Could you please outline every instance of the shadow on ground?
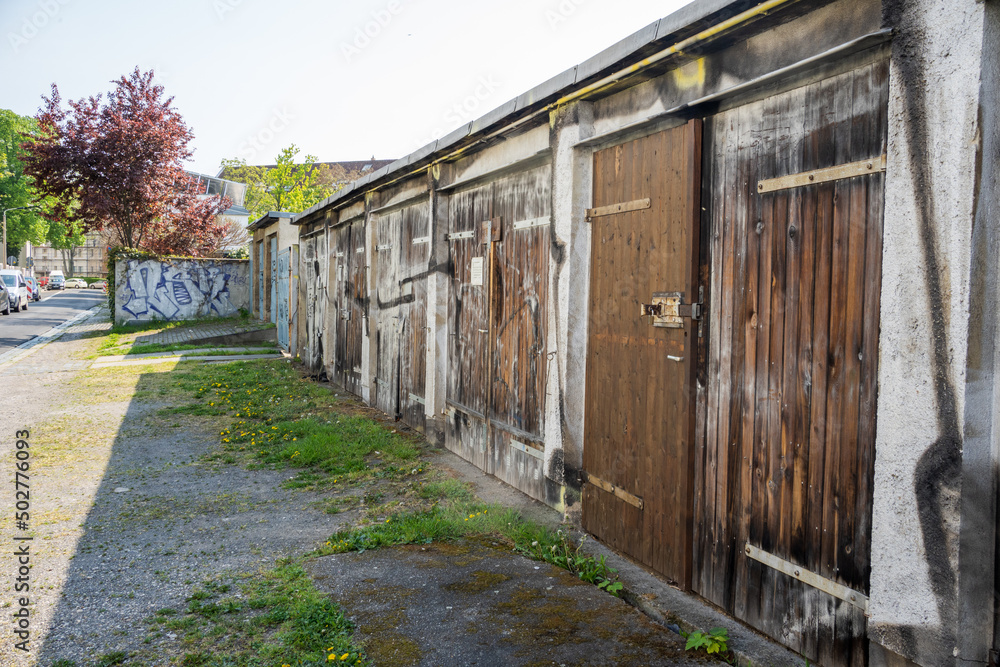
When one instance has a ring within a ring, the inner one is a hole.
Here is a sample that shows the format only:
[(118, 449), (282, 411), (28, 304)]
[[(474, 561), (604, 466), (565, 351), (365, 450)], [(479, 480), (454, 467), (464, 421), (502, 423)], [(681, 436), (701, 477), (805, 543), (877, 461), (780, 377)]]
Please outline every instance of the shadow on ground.
[(81, 667), (95, 663), (102, 657), (117, 650), (135, 654), (123, 665), (167, 665), (162, 656), (176, 654), (180, 639), (147, 628), (143, 621), (162, 608), (184, 609), (193, 589), (203, 582), (272, 567), (277, 558), (301, 554), (317, 547), (350, 518), (350, 514), (330, 516), (312, 507), (314, 494), (280, 488), (289, 471), (247, 470), (237, 466), (205, 462), (204, 455), (219, 446), (218, 432), (207, 419), (159, 415), (160, 408), (175, 405), (156, 398), (170, 373), (141, 374), (135, 389), (136, 400), (104, 402), (82, 408), (90, 413), (104, 413), (108, 420), (124, 414), (105, 468), (94, 463), (109, 455), (96, 444), (92, 451), (74, 449), (73, 458), (51, 474), (66, 474), (64, 494), (71, 495), (72, 486), (94, 484), (97, 490), (66, 573), (64, 585), (36, 664), (48, 666), (57, 659), (73, 660)]

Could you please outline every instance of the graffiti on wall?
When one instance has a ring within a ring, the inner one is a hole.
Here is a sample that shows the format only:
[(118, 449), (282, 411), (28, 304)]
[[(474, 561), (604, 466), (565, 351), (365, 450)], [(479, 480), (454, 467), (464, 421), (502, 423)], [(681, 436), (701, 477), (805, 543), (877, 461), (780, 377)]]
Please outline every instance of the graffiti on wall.
[[(246, 307), (247, 279), (248, 270), (246, 263), (218, 262), (210, 260), (190, 260), (174, 262), (153, 260), (129, 260), (116, 297), (119, 306), (118, 321), (184, 320), (202, 317), (235, 315), (241, 307)], [(245, 296), (240, 298), (237, 293)]]

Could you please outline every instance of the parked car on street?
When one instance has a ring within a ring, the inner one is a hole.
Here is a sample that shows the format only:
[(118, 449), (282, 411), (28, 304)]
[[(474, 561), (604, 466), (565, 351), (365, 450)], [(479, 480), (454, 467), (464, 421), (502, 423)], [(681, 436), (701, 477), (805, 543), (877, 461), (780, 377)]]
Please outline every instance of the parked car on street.
[(81, 278), (70, 278), (65, 280), (65, 288), (86, 288), (87, 286), (86, 281)]
[(28, 287), (24, 278), (18, 270), (12, 269), (0, 270), (0, 279), (6, 286), (8, 293), (8, 300), (9, 308), (16, 311), (20, 310), (25, 311), (28, 309), (29, 297)]
[(98, 280), (88, 285), (88, 289), (98, 289), (107, 290), (107, 280)]
[(0, 314), (9, 315), (11, 311), (9, 292), (4, 282), (0, 279)]
[(26, 277), (26, 281), (28, 286), (31, 299), (36, 302), (41, 300), (41, 287), (37, 279), (33, 277)]
[(63, 273), (58, 271), (54, 271), (49, 274), (47, 288), (51, 290), (63, 290), (65, 287), (65, 279)]
[(38, 281), (39, 286), (43, 289), (47, 289), (48, 280), (49, 280), (47, 276), (42, 276), (37, 279)]

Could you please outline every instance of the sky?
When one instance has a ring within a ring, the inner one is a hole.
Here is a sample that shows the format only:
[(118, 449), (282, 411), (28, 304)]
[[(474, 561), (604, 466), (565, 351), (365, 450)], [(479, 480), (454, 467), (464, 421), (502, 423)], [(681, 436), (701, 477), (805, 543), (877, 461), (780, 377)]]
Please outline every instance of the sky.
[(112, 89), (112, 81), (138, 68), (153, 71), (194, 133), (194, 156), (189, 169), (215, 175), (223, 158), (242, 158), (253, 164), (271, 163), (281, 148), (293, 144), (322, 161), (399, 158), (485, 113), (689, 3), (685, 0), (359, 0), (157, 0), (0, 0), (0, 107), (33, 116), (55, 82), (64, 100), (78, 99)]

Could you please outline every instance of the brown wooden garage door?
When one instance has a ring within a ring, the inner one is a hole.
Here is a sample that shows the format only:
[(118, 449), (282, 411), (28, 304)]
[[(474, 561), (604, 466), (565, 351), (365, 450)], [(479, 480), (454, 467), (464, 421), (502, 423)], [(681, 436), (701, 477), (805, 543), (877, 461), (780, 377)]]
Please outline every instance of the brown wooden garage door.
[(640, 315), (642, 304), (653, 305), (654, 295), (678, 295), (686, 306), (697, 301), (701, 125), (694, 122), (597, 152), (594, 158), (594, 208), (589, 216), (592, 229), (592, 261), (590, 291), (584, 461), (583, 526), (602, 540), (687, 587), (691, 569), (691, 495), (693, 476), (694, 394), (692, 382), (696, 361), (698, 324), (689, 316), (667, 326), (656, 326), (651, 315)]

